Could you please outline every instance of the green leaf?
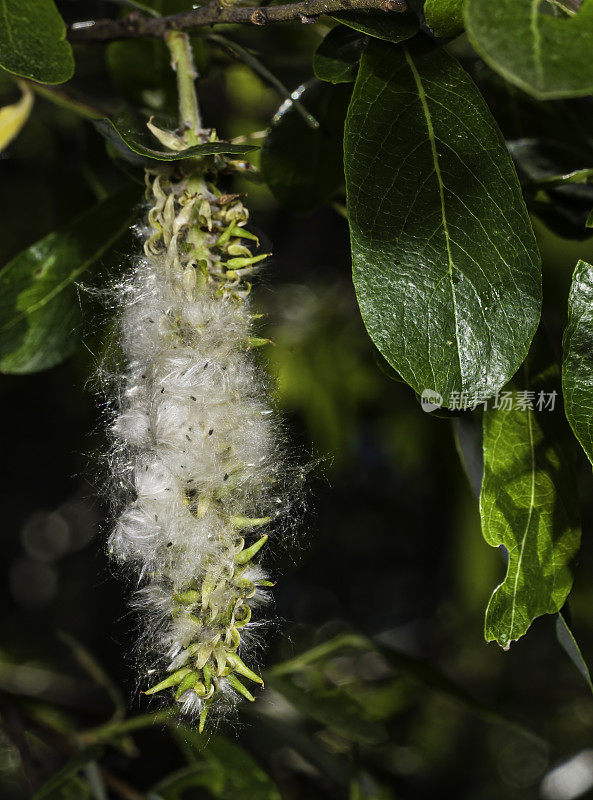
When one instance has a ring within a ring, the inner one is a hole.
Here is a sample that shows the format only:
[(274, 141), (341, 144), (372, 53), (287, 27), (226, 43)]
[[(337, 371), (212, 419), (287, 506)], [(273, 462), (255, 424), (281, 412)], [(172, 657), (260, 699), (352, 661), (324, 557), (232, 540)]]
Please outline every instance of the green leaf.
[(90, 800), (91, 796), (95, 800), (95, 797), (92, 793), (88, 784), (77, 777), (72, 777), (51, 793), (51, 800)]
[(314, 685), (304, 688), (287, 678), (272, 676), (267, 683), (276, 691), (283, 695), (299, 712), (321, 724), (345, 739), (361, 744), (374, 745), (387, 740), (386, 730), (382, 724), (370, 718), (362, 704), (340, 687), (328, 688)]
[(71, 778), (85, 766), (96, 759), (103, 751), (102, 745), (94, 745), (84, 749), (70, 760), (57, 772), (49, 778), (33, 796), (32, 800), (41, 800), (44, 798), (51, 798), (66, 797), (71, 798), (79, 797), (82, 795), (64, 791), (71, 785)]
[(532, 138), (524, 138), (506, 142), (515, 163), (520, 177), (524, 183), (524, 193), (527, 205), (531, 212), (539, 217), (551, 230), (566, 238), (585, 239), (592, 234), (586, 227), (586, 221), (593, 204), (593, 186), (587, 184), (593, 175), (593, 169), (583, 167), (593, 163), (593, 153), (587, 151), (578, 145), (552, 140)]
[(20, 81), (21, 97), (16, 103), (0, 106), (0, 154), (17, 137), (27, 122), (33, 106), (33, 92), (29, 84), (25, 84)]
[(588, 666), (582, 655), (580, 648), (565, 618), (562, 613), (558, 613), (556, 620), (556, 633), (558, 641), (569, 657), (583, 678), (589, 689), (593, 694), (593, 684)]
[[(241, 155), (258, 148), (253, 145), (238, 145), (220, 141), (201, 144), (179, 151), (164, 149), (146, 126), (149, 117), (129, 109), (125, 109), (110, 117), (95, 121), (95, 126), (103, 136), (117, 148), (120, 152), (125, 153), (131, 151), (136, 154), (150, 159), (162, 161), (175, 161), (194, 157), (218, 154)], [(158, 115), (151, 116), (155, 125), (164, 130), (174, 131), (178, 125), (175, 120)]]
[[(531, 355), (522, 370), (521, 390), (514, 389), (504, 403), (501, 394), (498, 409), (491, 402), (483, 415), (484, 476), (480, 498), (480, 511), (484, 538), (493, 547), (503, 546), (508, 554), (506, 577), (493, 593), (486, 612), (485, 640), (497, 642), (506, 649), (526, 632), (532, 621), (541, 615), (555, 613), (562, 607), (572, 586), (572, 578), (569, 565), (579, 546), (580, 530), (576, 492), (571, 460), (567, 455), (571, 434), (563, 422), (559, 391), (559, 376), (556, 364), (544, 371), (536, 369), (535, 356)], [(530, 403), (521, 402), (531, 392)]]
[(593, 153), (575, 145), (553, 140), (533, 138), (523, 138), (507, 142), (508, 149), (517, 165), (520, 176), (529, 182), (541, 186), (587, 183), (593, 176), (593, 169), (582, 165), (591, 163), (593, 159)]
[(79, 344), (77, 332), (81, 322), (79, 303), (75, 283), (89, 267), (109, 250), (129, 227), (134, 204), (138, 198), (138, 189), (128, 189), (102, 202), (62, 228), (50, 234), (16, 256), (0, 272), (0, 371), (10, 373), (29, 373), (49, 368), (59, 363), (72, 353)]
[[(189, 778), (195, 781), (191, 785), (205, 785), (216, 799), (224, 800), (280, 800), (280, 793), (271, 779), (257, 764), (245, 749), (221, 736), (211, 736), (206, 738), (187, 725), (180, 725), (173, 728), (173, 733), (182, 746), (191, 765), (181, 777), (185, 780)], [(167, 790), (163, 791), (163, 783), (153, 789), (166, 800), (174, 800), (176, 795), (171, 796)]]
[(355, 80), (358, 64), (366, 39), (357, 32), (339, 24), (329, 32), (317, 49), (313, 58), (313, 68), (317, 78), (330, 83), (349, 83)]
[(184, 800), (189, 794), (188, 790), (195, 789), (202, 787), (209, 790), (208, 796), (220, 797), (220, 789), (224, 782), (219, 770), (212, 768), (208, 763), (195, 763), (174, 772), (164, 778), (156, 784), (148, 795), (148, 800), (180, 800)]
[[(482, 719), (490, 723), (503, 725), (530, 739), (540, 739), (533, 732), (505, 715), (500, 710), (477, 699), (460, 684), (456, 682), (430, 662), (396, 649), (388, 643), (375, 643), (363, 636), (351, 633), (346, 633), (337, 636), (267, 670), (264, 676), (267, 685), (279, 678), (285, 679), (288, 675), (301, 673), (299, 680), (302, 684), (302, 674), (314, 668), (322, 672), (329, 658), (352, 650), (378, 653), (396, 673), (411, 679), (421, 687), (423, 692), (427, 690), (434, 691), (462, 705)], [(379, 718), (388, 718), (392, 711), (382, 703)], [(363, 695), (363, 704), (368, 705), (368, 695)], [(383, 682), (383, 687), (390, 691), (390, 687)], [(360, 686), (357, 693), (361, 694)]]
[(426, 389), (438, 391), (446, 407), (454, 404), (454, 392), (466, 391), (471, 397), (492, 395), (514, 374), (526, 355), (539, 318), (541, 298), (540, 259), (514, 168), (495, 122), (472, 81), (449, 54), (426, 40), (397, 48), (374, 40), (365, 49), (347, 118), (344, 143), (347, 198), (352, 246), (354, 282), (363, 319), (373, 342), (395, 370), (420, 394)]
[[(364, 744), (375, 744), (386, 740), (386, 731), (382, 724), (371, 718), (363, 700), (359, 700), (340, 687), (327, 688), (323, 672), (323, 666), (329, 658), (340, 652), (347, 650), (374, 650), (373, 642), (358, 634), (342, 634), (302, 653), (267, 670), (264, 676), (265, 683), (281, 694), (302, 714), (314, 720), (348, 740)], [(299, 675), (298, 683), (292, 680), (293, 675)]]
[(580, 259), (575, 269), (568, 301), (569, 316), (563, 339), (563, 353), (562, 384), (566, 415), (574, 433), (589, 459), (593, 464), (593, 266)]
[(353, 29), (379, 39), (396, 43), (411, 38), (419, 31), (419, 18), (413, 11), (403, 12), (387, 12), (372, 10), (361, 10), (359, 11), (347, 11), (332, 15), (333, 19)]
[(374, 643), (365, 637), (354, 633), (346, 633), (337, 636), (325, 642), (307, 650), (285, 661), (275, 665), (267, 671), (264, 677), (267, 682), (271, 677), (277, 677), (299, 672), (332, 656), (337, 652), (347, 649), (362, 650), (368, 651), (374, 649)]
[(424, 7), (424, 11), (426, 23), (436, 36), (444, 38), (453, 37), (459, 35), (464, 29), (463, 10), (464, 0), (426, 0)]
[(465, 7), (465, 24), (470, 41), (484, 60), (507, 80), (540, 99), (582, 96), (593, 92), (593, 61), (590, 56), (593, 49), (593, 0), (584, 0), (580, 10), (572, 17), (556, 16), (549, 13), (550, 7), (542, 9), (540, 0), (467, 0)]
[(479, 497), (483, 474), (482, 424), (477, 413), (462, 414), (452, 420), (452, 424), (456, 448), (468, 480), (476, 496)]
[(345, 85), (334, 86), (314, 81), (297, 90), (296, 94), (307, 109), (319, 123), (319, 127), (314, 129), (307, 125), (292, 102), (284, 102), (275, 118), (262, 148), (261, 161), (262, 172), (271, 190), (279, 201), (292, 210), (299, 212), (309, 212), (327, 203), (344, 182), (341, 148), (344, 121), (352, 87)]
[(0, 5), (0, 66), (12, 73), (41, 83), (54, 84), (61, 83), (70, 79), (74, 72), (74, 62), (71, 45), (66, 41), (66, 28), (53, 0), (1, 0)]

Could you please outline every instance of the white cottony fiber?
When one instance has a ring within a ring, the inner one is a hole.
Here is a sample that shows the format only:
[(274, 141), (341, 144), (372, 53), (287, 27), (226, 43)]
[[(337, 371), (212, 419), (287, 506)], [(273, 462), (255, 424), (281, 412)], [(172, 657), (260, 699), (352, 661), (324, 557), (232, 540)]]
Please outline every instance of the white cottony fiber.
[[(262, 681), (244, 662), (245, 648), (256, 627), (250, 613), (269, 598), (265, 588), (270, 584), (257, 560), (268, 530), (287, 509), (284, 487), (286, 483), (275, 420), (266, 400), (267, 390), (251, 353), (252, 318), (245, 275), (253, 271), (256, 260), (244, 244), (256, 238), (244, 231), (248, 213), (236, 195), (222, 195), (200, 175), (175, 176), (149, 173), (147, 182), (154, 204), (149, 214), (150, 226), (144, 230), (145, 255), (121, 290), (120, 342), (127, 364), (113, 427), (113, 484), (127, 487), (127, 501), (118, 518), (108, 544), (112, 555), (135, 571), (141, 583), (134, 605), (145, 612), (145, 637), (163, 679), (149, 693), (171, 687), (184, 713), (198, 714), (202, 728), (212, 702), (227, 707), (233, 698), (252, 697), (244, 683)], [(239, 252), (245, 257), (229, 262), (229, 255)]]

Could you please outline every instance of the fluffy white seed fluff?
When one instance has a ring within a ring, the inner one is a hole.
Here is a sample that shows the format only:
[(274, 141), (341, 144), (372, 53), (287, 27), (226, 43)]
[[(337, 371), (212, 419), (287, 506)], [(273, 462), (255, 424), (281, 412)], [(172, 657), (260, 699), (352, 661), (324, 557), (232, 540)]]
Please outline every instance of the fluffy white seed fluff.
[(110, 553), (137, 573), (142, 583), (135, 603), (147, 612), (146, 623), (159, 681), (148, 694), (171, 687), (184, 711), (198, 715), (202, 728), (211, 704), (228, 705), (241, 695), (253, 699), (245, 683), (262, 681), (245, 663), (245, 650), (255, 625), (250, 616), (257, 605), (266, 600), (268, 581), (257, 559), (271, 525), (286, 509), (282, 461), (274, 418), (266, 398), (266, 387), (252, 356), (252, 346), (263, 341), (253, 338), (247, 278), (263, 257), (251, 255), (255, 237), (245, 229), (248, 214), (238, 196), (221, 194), (204, 170), (184, 173), (148, 173), (147, 186), (152, 205), (144, 238), (145, 256), (136, 266), (123, 291), (120, 327), (122, 349), (127, 363), (117, 415), (113, 425), (115, 481), (128, 487), (128, 498), (110, 538)]

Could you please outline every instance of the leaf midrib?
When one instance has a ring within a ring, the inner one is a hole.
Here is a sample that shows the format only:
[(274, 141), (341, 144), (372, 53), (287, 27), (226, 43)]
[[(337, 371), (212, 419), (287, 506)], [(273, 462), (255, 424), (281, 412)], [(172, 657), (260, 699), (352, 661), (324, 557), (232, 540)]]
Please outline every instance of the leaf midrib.
[(455, 329), (456, 349), (459, 365), (459, 369), (462, 387), (465, 383), (461, 359), (457, 302), (453, 280), (453, 271), (455, 267), (453, 260), (450, 243), (450, 235), (448, 227), (445, 204), (444, 184), (441, 173), (438, 153), (436, 147), (436, 138), (432, 121), (432, 117), (428, 105), (427, 98), (421, 78), (407, 47), (403, 47), (404, 56), (411, 71), (417, 89), (418, 95), (426, 122), (434, 167), (435, 175), (437, 179), (441, 210), (441, 217), (445, 239), (448, 262), (448, 271), (455, 321)]
[(529, 442), (531, 469), (531, 493), (528, 516), (521, 542), (521, 547), (516, 572), (512, 595), (511, 618), (509, 634), (509, 640), (512, 640), (515, 616), (519, 577), (521, 573), (521, 569), (525, 546), (529, 532), (535, 504), (535, 457), (533, 435), (533, 426), (532, 413), (528, 410), (526, 411), (528, 424)]
[(540, 86), (543, 86), (544, 73), (542, 59), (541, 34), (539, 24), (539, 10), (540, 0), (531, 0), (530, 19), (530, 28), (533, 38), (533, 52), (537, 81)]

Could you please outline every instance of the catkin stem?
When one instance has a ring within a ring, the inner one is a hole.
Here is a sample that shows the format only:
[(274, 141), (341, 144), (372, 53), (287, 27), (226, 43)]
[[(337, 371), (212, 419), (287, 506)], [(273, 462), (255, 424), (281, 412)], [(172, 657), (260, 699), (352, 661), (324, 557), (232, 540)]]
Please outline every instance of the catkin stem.
[(182, 31), (174, 30), (168, 32), (165, 37), (165, 41), (170, 51), (172, 66), (176, 73), (179, 105), (180, 126), (184, 132), (184, 137), (188, 145), (194, 145), (199, 143), (199, 133), (202, 127), (197, 97), (195, 87), (195, 81), (198, 76), (194, 64), (191, 46), (188, 35)]

